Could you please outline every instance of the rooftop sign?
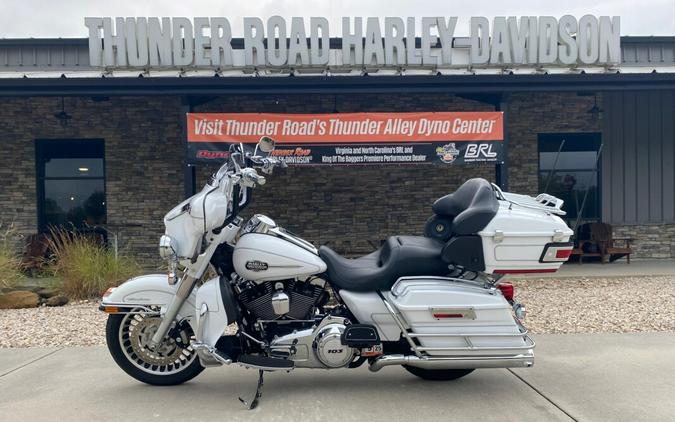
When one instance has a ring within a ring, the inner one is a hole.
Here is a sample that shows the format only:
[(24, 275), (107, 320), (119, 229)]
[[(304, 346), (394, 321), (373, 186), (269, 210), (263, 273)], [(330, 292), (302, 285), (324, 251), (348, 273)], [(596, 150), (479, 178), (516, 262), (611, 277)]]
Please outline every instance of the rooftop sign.
[[(113, 69), (238, 68), (285, 68), (304, 69), (379, 68), (383, 67), (402, 68), (559, 66), (609, 66), (621, 62), (620, 35), (620, 17), (586, 15), (579, 19), (567, 14), (558, 19), (550, 16), (532, 17), (496, 17), (491, 21), (484, 17), (470, 17), (470, 34), (462, 36), (455, 34), (458, 17), (425, 17), (420, 19), (393, 17), (381, 18), (342, 17), (341, 48), (330, 48), (331, 27), (325, 17), (293, 17), (290, 21), (278, 16), (271, 17), (266, 22), (256, 17), (243, 18), (243, 45), (233, 46), (230, 22), (225, 17), (169, 18), (112, 18), (90, 17), (84, 19), (89, 32), (89, 53), (91, 66)], [(422, 40), (419, 46), (407, 41), (417, 36)]]

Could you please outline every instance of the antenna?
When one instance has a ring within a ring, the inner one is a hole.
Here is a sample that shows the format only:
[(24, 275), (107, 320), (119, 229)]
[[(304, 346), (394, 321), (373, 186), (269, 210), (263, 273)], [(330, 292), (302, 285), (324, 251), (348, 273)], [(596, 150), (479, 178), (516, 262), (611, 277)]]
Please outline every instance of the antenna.
[(558, 151), (557, 151), (553, 165), (549, 173), (545, 187), (544, 192), (544, 193), (548, 193), (548, 189), (552, 180), (557, 164), (560, 155), (566, 141), (567, 140), (563, 139), (560, 144)]
[[(575, 233), (581, 219), (585, 206), (588, 195), (590, 189), (586, 189), (582, 202), (581, 206), (577, 214), (577, 218), (575, 222), (574, 227), (572, 228)], [(598, 165), (603, 149), (604, 143), (601, 143), (598, 150), (594, 167), (594, 174), (597, 174)]]

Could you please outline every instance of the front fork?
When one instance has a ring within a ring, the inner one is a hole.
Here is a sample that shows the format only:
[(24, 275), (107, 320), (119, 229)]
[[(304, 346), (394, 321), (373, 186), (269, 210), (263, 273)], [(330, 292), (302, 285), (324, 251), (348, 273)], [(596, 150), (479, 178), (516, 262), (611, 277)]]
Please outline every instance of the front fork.
[(167, 307), (161, 323), (157, 330), (150, 341), (149, 346), (154, 349), (161, 343), (169, 330), (180, 309), (194, 288), (197, 281), (204, 273), (217, 247), (223, 243), (229, 242), (235, 237), (239, 230), (239, 226), (242, 220), (240, 217), (236, 217), (217, 234), (211, 233), (208, 239), (209, 245), (203, 253), (199, 255), (190, 270), (185, 272), (185, 274), (178, 283), (175, 295), (171, 302)]
[(167, 307), (165, 313), (159, 326), (149, 343), (149, 348), (154, 349), (161, 343), (171, 327), (180, 309), (192, 291), (198, 279), (187, 274), (179, 281), (174, 297)]

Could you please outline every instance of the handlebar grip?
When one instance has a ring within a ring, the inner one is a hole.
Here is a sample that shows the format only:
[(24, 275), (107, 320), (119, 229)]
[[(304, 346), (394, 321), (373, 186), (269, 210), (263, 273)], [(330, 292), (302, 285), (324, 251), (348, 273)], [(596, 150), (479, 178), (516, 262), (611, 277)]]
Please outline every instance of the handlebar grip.
[(242, 175), (247, 181), (260, 185), (264, 185), (266, 181), (265, 177), (263, 176), (258, 175), (256, 171), (252, 169), (247, 168), (242, 171)]

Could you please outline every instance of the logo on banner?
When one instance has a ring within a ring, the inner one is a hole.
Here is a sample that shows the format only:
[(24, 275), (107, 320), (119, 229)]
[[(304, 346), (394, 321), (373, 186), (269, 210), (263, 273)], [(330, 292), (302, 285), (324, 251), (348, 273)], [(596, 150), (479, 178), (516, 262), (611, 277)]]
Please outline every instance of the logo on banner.
[(195, 153), (197, 158), (206, 159), (229, 159), (230, 155), (230, 151), (217, 151), (203, 150), (199, 150)]
[(466, 159), (494, 158), (496, 158), (498, 154), (492, 150), (492, 144), (468, 144), (466, 150), (464, 157)]
[(449, 143), (436, 149), (436, 153), (440, 159), (443, 163), (450, 164), (454, 162), (460, 153), (460, 151), (456, 148), (455, 143)]

